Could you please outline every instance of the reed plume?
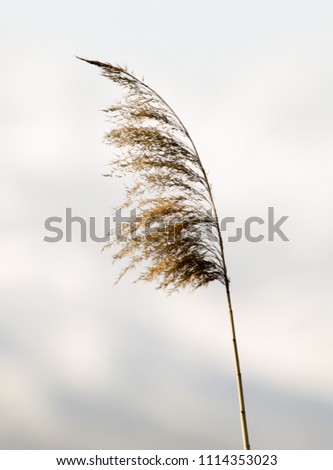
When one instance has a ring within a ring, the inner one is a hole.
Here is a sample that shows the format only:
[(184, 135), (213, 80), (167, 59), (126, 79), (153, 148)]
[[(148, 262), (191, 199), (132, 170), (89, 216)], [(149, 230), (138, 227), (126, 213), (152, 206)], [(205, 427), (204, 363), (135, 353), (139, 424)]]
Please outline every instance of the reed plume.
[(105, 176), (122, 176), (130, 174), (132, 183), (126, 190), (126, 199), (122, 207), (139, 209), (140, 214), (123, 228), (121, 238), (115, 232), (107, 246), (115, 248), (114, 260), (127, 260), (127, 264), (120, 274), (119, 279), (128, 271), (139, 265), (145, 267), (138, 279), (145, 281), (155, 281), (158, 288), (166, 289), (170, 292), (187, 287), (195, 289), (214, 281), (218, 281), (224, 285), (226, 290), (232, 334), (239, 397), (241, 421), (244, 449), (250, 449), (247, 427), (244, 398), (228, 276), (224, 253), (223, 241), (211, 187), (194, 142), (182, 121), (164, 99), (144, 82), (124, 68), (106, 63), (78, 58), (100, 68), (104, 76), (123, 87), (126, 92), (121, 99), (105, 109), (111, 124), (111, 130), (105, 134), (105, 141), (120, 150), (119, 155), (114, 155), (110, 163), (110, 172)]

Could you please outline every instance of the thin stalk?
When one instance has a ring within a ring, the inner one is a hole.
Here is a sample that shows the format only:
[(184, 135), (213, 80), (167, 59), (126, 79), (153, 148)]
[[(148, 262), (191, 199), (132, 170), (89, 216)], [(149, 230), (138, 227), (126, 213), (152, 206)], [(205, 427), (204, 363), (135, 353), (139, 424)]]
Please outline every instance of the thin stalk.
[[(238, 391), (240, 415), (242, 433), (243, 445), (244, 450), (250, 450), (250, 446), (247, 423), (245, 404), (242, 380), (236, 334), (234, 318), (231, 299), (230, 287), (230, 283), (227, 272), (227, 267), (225, 259), (223, 239), (218, 221), (217, 211), (210, 187), (209, 188), (209, 192), (212, 204), (214, 215), (217, 222), (217, 229), (221, 254), (222, 264), (225, 276), (225, 286), (226, 290), (230, 321), (232, 336), (233, 347)], [(204, 169), (205, 177), (207, 177)]]
[(239, 402), (240, 414), (241, 426), (242, 430), (243, 446), (244, 450), (250, 450), (250, 446), (247, 423), (245, 404), (241, 373), (239, 356), (235, 329), (234, 318), (231, 300), (230, 287), (230, 282), (227, 276), (226, 269), (226, 265), (224, 256), (223, 243), (222, 245), (222, 255), (223, 265), (225, 270), (226, 276), (226, 280), (225, 284), (228, 304), (232, 336), (233, 347), (237, 381)]

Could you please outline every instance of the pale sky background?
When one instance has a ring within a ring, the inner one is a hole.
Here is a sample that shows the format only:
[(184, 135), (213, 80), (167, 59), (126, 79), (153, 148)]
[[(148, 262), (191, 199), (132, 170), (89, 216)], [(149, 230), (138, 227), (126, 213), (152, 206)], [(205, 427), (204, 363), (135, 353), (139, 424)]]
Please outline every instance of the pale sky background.
[(101, 143), (107, 124), (100, 110), (112, 102), (116, 89), (93, 68), (73, 58), (77, 55), (128, 66), (160, 93), (180, 114), (197, 144), (212, 183), (220, 217), (233, 216), (241, 223), (251, 215), (266, 216), (268, 206), (274, 206), (278, 217), (288, 215), (285, 231), (291, 242), (230, 243), (226, 246), (243, 374), (251, 445), (255, 449), (333, 449), (332, 259), (333, 47), (333, 6), (331, 1), (176, 1), (81, 1), (1, 1), (1, 168), (0, 423), (0, 448), (5, 449), (215, 449), (242, 448), (228, 312), (223, 287), (217, 283), (192, 294), (184, 292), (168, 297), (151, 285), (133, 284), (130, 276), (114, 288), (119, 266), (111, 265), (110, 256), (98, 243), (44, 243), (44, 220), (52, 215), (64, 217), (66, 207), (72, 207), (74, 215), (97, 217), (100, 235), (103, 220), (122, 199), (123, 183), (102, 177), (111, 151)]

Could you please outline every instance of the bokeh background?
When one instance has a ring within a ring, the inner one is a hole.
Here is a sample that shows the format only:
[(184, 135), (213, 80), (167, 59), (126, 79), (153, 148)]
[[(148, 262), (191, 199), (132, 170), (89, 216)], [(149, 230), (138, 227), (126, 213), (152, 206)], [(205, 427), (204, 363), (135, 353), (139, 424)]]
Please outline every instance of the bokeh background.
[(179, 112), (197, 144), (212, 183), (220, 217), (234, 216), (239, 227), (249, 215), (267, 218), (267, 206), (275, 206), (276, 216), (289, 215), (284, 230), (290, 241), (227, 243), (226, 253), (231, 279), (251, 442), (254, 449), (332, 449), (333, 402), (332, 291), (332, 194), (333, 56), (332, 4), (329, 0), (233, 1), (218, 0), (196, 1), (110, 0), (58, 2), (1, 0), (1, 191), (0, 445), (4, 449), (195, 449), (242, 448), (228, 312), (223, 287), (215, 284), (194, 293), (183, 292), (169, 297), (151, 285), (133, 284), (131, 275), (115, 288), (113, 284), (119, 270), (99, 243), (81, 243), (75, 230), (73, 242), (44, 243), (46, 217), (64, 217), (66, 207), (71, 207), (75, 216), (96, 217), (98, 234), (103, 235), (103, 220), (123, 198), (123, 182), (102, 177), (112, 150), (102, 144), (102, 136), (108, 127), (101, 109), (112, 102), (119, 91), (92, 67), (77, 60), (75, 55), (126, 65), (157, 90)]

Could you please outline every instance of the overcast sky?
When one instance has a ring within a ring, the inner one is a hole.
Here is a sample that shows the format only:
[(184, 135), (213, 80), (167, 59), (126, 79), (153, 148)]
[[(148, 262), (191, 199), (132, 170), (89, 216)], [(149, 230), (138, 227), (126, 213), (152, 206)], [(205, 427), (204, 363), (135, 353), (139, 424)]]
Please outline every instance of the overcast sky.
[(66, 208), (72, 208), (74, 216), (96, 217), (99, 234), (103, 233), (103, 220), (123, 198), (123, 182), (102, 177), (112, 150), (101, 143), (103, 134), (108, 128), (103, 110), (119, 93), (95, 68), (76, 60), (75, 55), (126, 65), (154, 88), (178, 111), (197, 145), (212, 184), (220, 217), (233, 216), (237, 221), (230, 234), (250, 216), (261, 216), (266, 222), (268, 207), (275, 207), (276, 217), (290, 216), (283, 227), (290, 242), (274, 241), (225, 243), (229, 269), (241, 359), (251, 445), (255, 449), (332, 449), (333, 400), (332, 285), (333, 57), (332, 3), (328, 1), (176, 1), (63, 1), (1, 1), (1, 177), (0, 416), (0, 446), (4, 449), (80, 448), (85, 449), (241, 449), (241, 436), (228, 313), (223, 285), (215, 284), (194, 293), (183, 292), (168, 297), (152, 285), (134, 284), (131, 276), (114, 286), (120, 267), (111, 263), (110, 255), (97, 242), (80, 243), (77, 230), (73, 242), (44, 243), (46, 217), (64, 217)]

